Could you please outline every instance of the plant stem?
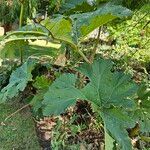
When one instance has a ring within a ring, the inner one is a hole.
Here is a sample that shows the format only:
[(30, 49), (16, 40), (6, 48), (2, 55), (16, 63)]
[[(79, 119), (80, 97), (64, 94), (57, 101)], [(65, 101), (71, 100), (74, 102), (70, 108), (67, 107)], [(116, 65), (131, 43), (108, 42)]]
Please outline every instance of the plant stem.
[(140, 18), (138, 20), (140, 21), (136, 22), (136, 23), (131, 29), (127, 30), (126, 31), (126, 32), (130, 32), (130, 31), (134, 29), (132, 28), (135, 28), (140, 22), (141, 24), (141, 21), (149, 14), (147, 13), (145, 14)]
[(22, 27), (23, 15), (24, 5), (22, 1), (21, 6), (20, 14), (19, 23), (19, 27), (21, 28)]
[(146, 142), (150, 142), (150, 137), (144, 136), (139, 137), (142, 138), (140, 139)]
[[(19, 21), (19, 28), (23, 27), (22, 26), (23, 16), (24, 5), (24, 1), (20, 2), (21, 4), (20, 16)], [(23, 62), (23, 52), (21, 48), (20, 50), (20, 57), (21, 65)]]
[(90, 58), (90, 62), (94, 62), (93, 61), (96, 54), (97, 47), (99, 42), (100, 35), (102, 28), (103, 27), (99, 27), (98, 32), (97, 38), (95, 44), (93, 51)]
[(144, 25), (143, 29), (145, 29), (147, 27), (150, 22), (150, 20)]
[(91, 63), (90, 60), (88, 60), (86, 56), (85, 56), (83, 52), (78, 49), (77, 51), (87, 63)]
[(25, 105), (16, 111), (5, 118), (4, 122), (5, 122), (10, 118), (22, 110), (28, 107), (30, 105), (28, 104), (26, 105)]

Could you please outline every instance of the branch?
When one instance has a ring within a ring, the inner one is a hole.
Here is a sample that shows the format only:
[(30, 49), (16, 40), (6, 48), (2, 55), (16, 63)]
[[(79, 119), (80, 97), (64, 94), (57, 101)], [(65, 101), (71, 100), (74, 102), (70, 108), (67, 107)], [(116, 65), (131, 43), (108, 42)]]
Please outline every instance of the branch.
[(98, 45), (101, 32), (102, 28), (103, 27), (99, 27), (97, 38), (95, 44), (93, 51), (93, 53), (92, 53), (90, 58), (90, 62), (93, 62), (94, 58), (96, 54), (96, 52)]
[(22, 110), (28, 107), (30, 105), (28, 104), (26, 105), (25, 105), (16, 111), (5, 118), (4, 122), (5, 122), (10, 118)]

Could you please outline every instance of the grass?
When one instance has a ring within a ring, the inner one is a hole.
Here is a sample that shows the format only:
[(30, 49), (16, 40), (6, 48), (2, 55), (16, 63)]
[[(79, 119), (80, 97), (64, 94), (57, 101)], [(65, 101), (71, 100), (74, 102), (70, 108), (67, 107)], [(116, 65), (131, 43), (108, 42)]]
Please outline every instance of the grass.
[(40, 150), (40, 148), (36, 134), (34, 123), (32, 119), (31, 114), (28, 108), (26, 108), (20, 112), (16, 114), (12, 118), (8, 119), (5, 123), (5, 125), (2, 123), (6, 117), (10, 114), (14, 112), (18, 109), (22, 107), (23, 106), (19, 103), (14, 102), (12, 103), (13, 102), (6, 104), (1, 104), (0, 107), (0, 146), (0, 150)]

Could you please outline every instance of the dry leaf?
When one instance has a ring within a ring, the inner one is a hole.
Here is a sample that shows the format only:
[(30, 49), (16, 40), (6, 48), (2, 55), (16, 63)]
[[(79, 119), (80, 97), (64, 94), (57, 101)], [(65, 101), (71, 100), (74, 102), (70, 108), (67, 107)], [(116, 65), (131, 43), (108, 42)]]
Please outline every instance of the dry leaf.
[(3, 36), (4, 34), (4, 28), (2, 27), (0, 27), (0, 36)]
[(66, 63), (67, 59), (66, 60), (65, 54), (60, 54), (57, 58), (55, 62), (54, 63), (55, 65), (62, 66), (64, 67)]

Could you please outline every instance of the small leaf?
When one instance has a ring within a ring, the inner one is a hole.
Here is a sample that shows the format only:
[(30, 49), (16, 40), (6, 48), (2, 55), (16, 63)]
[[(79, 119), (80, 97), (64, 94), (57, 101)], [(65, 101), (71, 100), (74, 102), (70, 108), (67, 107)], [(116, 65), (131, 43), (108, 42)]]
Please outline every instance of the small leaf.
[(30, 104), (33, 108), (33, 111), (36, 112), (43, 106), (42, 104), (43, 98), (44, 100), (44, 95), (48, 90), (49, 87), (51, 83), (52, 82), (43, 75), (41, 76), (37, 76), (34, 84), (32, 85), (37, 89), (36, 93), (30, 102)]
[(35, 80), (35, 83), (32, 85), (39, 90), (45, 89), (48, 88), (51, 82), (49, 79), (48, 79), (43, 75), (41, 76), (37, 76)]
[(28, 82), (31, 81), (32, 81), (32, 75), (31, 73), (35, 66), (37, 62), (36, 60), (30, 59), (21, 66), (14, 71), (12, 73), (9, 80), (9, 84), (1, 90), (0, 95), (0, 103), (2, 103), (9, 99), (10, 99), (18, 95), (20, 91), (23, 91), (27, 85)]

